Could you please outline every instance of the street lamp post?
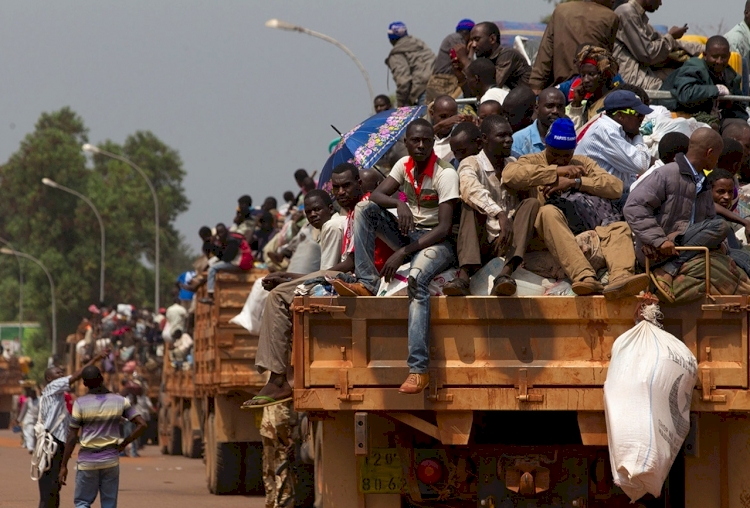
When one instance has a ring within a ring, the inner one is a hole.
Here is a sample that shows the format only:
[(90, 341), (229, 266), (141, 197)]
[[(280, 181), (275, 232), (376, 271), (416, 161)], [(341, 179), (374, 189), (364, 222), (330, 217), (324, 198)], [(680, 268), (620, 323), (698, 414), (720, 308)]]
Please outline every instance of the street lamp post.
[(334, 45), (346, 53), (352, 59), (359, 69), (363, 76), (366, 82), (372, 103), (374, 100), (375, 94), (367, 72), (362, 64), (350, 49), (335, 39), (327, 35), (274, 18), (267, 21), (264, 25), (269, 28), (300, 32), (315, 37), (319, 38)]
[(48, 178), (43, 178), (42, 183), (50, 187), (58, 189), (78, 197), (88, 204), (93, 211), (99, 223), (101, 236), (101, 248), (100, 271), (100, 285), (99, 300), (100, 304), (104, 304), (104, 298), (105, 294), (104, 290), (105, 280), (105, 230), (102, 218), (98, 210), (90, 199), (74, 190), (64, 186)]
[[(15, 258), (18, 264), (19, 274), (19, 343), (22, 344), (23, 338), (23, 277), (22, 266), (20, 258), (17, 254)], [(1, 237), (0, 238), (0, 242), (6, 245), (10, 249), (15, 251), (15, 249), (11, 243), (7, 240)]]
[(21, 257), (29, 260), (37, 264), (45, 273), (48, 279), (50, 285), (51, 293), (52, 321), (52, 356), (56, 358), (57, 350), (57, 323), (55, 287), (53, 279), (50, 273), (44, 264), (34, 257), (22, 252), (5, 247), (0, 248), (0, 254), (9, 255), (13, 255), (17, 257)]
[(103, 150), (96, 146), (86, 143), (81, 148), (86, 152), (104, 155), (125, 163), (138, 172), (146, 182), (151, 192), (154, 204), (155, 220), (155, 256), (154, 265), (155, 271), (154, 308), (157, 313), (160, 306), (159, 292), (160, 288), (160, 242), (159, 209), (158, 199), (156, 191), (151, 181), (142, 169), (132, 161), (122, 156)]

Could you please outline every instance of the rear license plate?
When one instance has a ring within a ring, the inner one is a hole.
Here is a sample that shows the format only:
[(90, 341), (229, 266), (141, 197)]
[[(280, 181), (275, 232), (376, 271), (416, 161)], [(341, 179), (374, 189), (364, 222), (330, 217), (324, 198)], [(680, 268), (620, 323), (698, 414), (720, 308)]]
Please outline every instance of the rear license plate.
[(359, 492), (367, 494), (378, 494), (401, 493), (405, 486), (400, 457), (395, 448), (375, 448), (370, 451), (369, 455), (363, 457), (359, 457)]

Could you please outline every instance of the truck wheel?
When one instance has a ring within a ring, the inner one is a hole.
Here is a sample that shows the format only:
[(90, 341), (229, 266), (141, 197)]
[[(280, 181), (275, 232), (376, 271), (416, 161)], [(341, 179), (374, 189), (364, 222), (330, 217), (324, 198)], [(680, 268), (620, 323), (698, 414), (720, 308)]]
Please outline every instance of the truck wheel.
[(170, 405), (166, 408), (165, 413), (168, 417), (164, 427), (166, 430), (166, 446), (168, 455), (181, 455), (182, 453), (181, 433), (180, 429), (177, 425), (176, 417), (176, 413), (172, 405)]
[(202, 441), (200, 437), (200, 431), (192, 428), (192, 425), (190, 409), (183, 410), (182, 419), (182, 452), (185, 457), (193, 459), (200, 458), (202, 453)]
[(242, 473), (242, 451), (240, 443), (217, 443), (215, 429), (215, 414), (209, 416), (206, 432), (206, 460), (208, 487), (210, 492), (217, 495), (228, 494), (243, 494), (242, 483), (243, 478)]
[(167, 407), (163, 405), (159, 408), (158, 417), (158, 441), (160, 450), (163, 455), (168, 455), (168, 442), (169, 436), (168, 429), (169, 423)]
[(264, 495), (265, 489), (263, 479), (263, 448), (262, 443), (253, 442), (242, 443), (243, 447), (243, 455), (245, 471), (244, 480), (244, 490), (246, 494), (253, 495)]

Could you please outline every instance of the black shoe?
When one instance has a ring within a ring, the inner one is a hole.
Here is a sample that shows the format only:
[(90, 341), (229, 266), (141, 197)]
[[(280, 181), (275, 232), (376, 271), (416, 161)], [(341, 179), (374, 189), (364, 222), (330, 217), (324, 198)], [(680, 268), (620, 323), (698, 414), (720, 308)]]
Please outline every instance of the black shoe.
[(445, 284), (443, 288), (443, 294), (446, 296), (471, 296), (470, 285), (469, 280), (464, 279), (460, 278), (456, 278), (451, 281)]

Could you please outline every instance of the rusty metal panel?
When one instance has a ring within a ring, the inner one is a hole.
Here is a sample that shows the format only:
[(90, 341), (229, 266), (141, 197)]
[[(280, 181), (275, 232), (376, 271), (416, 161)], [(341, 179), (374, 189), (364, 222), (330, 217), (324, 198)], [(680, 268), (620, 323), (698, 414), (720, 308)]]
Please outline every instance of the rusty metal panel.
[[(341, 308), (336, 313), (296, 311), (294, 343), (297, 376), (295, 403), (300, 409), (319, 410), (351, 409), (355, 410), (486, 409), (543, 409), (599, 411), (612, 348), (616, 338), (634, 326), (637, 298), (609, 302), (602, 297), (433, 298), (430, 328), (430, 368), (436, 385), (423, 396), (403, 397), (395, 393), (409, 372), (406, 365), (408, 298), (307, 298), (294, 301), (307, 310), (317, 305)], [(700, 369), (710, 373), (711, 397), (702, 397), (699, 390), (694, 398), (694, 411), (750, 410), (748, 391), (748, 343), (747, 297), (716, 297), (710, 305), (700, 302), (663, 308), (665, 329), (683, 341), (697, 357)], [(342, 373), (346, 374), (347, 386), (341, 387)]]

